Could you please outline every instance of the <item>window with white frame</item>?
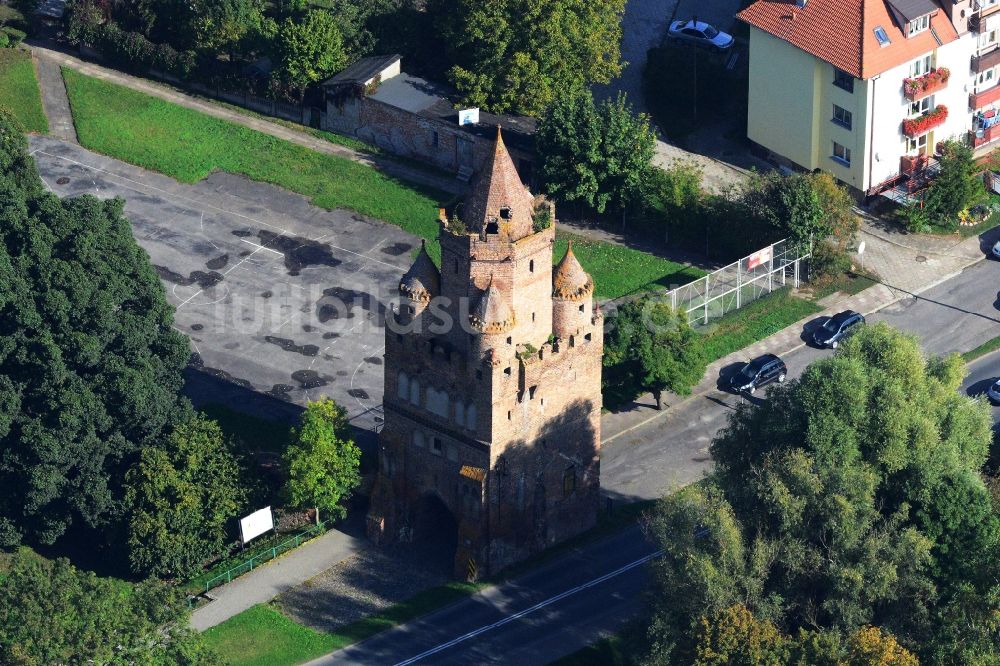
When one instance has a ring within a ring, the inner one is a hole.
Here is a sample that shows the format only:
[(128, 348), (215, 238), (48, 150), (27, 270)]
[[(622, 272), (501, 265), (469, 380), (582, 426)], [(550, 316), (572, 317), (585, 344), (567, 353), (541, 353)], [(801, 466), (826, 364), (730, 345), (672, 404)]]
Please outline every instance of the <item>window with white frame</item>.
[(934, 97), (933, 95), (913, 102), (909, 104), (909, 115), (912, 117), (921, 115), (930, 111), (934, 106), (933, 101)]
[(997, 68), (993, 67), (983, 71), (978, 74), (976, 80), (976, 84), (977, 88), (988, 88), (995, 85), (996, 73)]
[(924, 15), (910, 21), (908, 29), (908, 36), (912, 36), (929, 28), (930, 15)]
[(981, 32), (979, 38), (979, 47), (984, 48), (994, 44), (1000, 39), (1000, 31), (996, 29), (992, 30)]
[(932, 55), (928, 54), (910, 63), (910, 77), (913, 78), (926, 74), (932, 69)]
[(924, 134), (917, 137), (909, 137), (906, 141), (906, 153), (918, 153), (922, 154), (926, 152), (926, 148), (928, 139), (928, 134)]
[(848, 129), (852, 129), (852, 113), (844, 108), (834, 104), (833, 107), (833, 114), (832, 121)]
[(832, 158), (836, 161), (846, 166), (850, 166), (851, 160), (851, 150), (848, 148), (836, 142), (833, 142), (833, 151)]

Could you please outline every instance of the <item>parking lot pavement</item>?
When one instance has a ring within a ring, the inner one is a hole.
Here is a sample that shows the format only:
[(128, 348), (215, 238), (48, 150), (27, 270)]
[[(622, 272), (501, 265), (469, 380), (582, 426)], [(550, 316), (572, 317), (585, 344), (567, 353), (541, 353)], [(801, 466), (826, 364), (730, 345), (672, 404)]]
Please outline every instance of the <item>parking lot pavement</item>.
[(311, 205), (305, 197), (226, 173), (216, 173), (191, 186), (52, 138), (31, 137), (31, 149), (45, 184), (60, 196), (92, 194), (102, 198), (122, 196), (135, 238), (148, 254), (165, 287), (168, 300), (176, 309), (174, 327), (189, 336), (194, 357), (188, 391), (195, 403), (220, 402), (245, 411), (278, 413), (326, 395), (346, 407), (354, 425), (369, 432), (381, 421), (383, 332), (380, 321), (419, 240), (397, 228), (344, 210), (327, 211)]

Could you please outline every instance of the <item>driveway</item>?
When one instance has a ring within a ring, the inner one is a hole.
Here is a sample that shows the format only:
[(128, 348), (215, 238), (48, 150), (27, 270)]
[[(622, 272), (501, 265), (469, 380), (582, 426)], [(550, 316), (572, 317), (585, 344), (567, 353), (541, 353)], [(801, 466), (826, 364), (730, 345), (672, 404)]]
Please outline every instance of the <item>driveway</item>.
[(328, 395), (346, 408), (354, 425), (370, 433), (381, 420), (383, 332), (382, 319), (400, 277), (409, 265), (417, 239), (390, 225), (341, 210), (329, 211), (312, 206), (304, 197), (230, 174), (216, 173), (191, 186), (52, 138), (31, 137), (31, 147), (40, 175), (50, 189), (62, 197), (90, 193), (102, 198), (122, 196), (135, 238), (150, 256), (175, 311), (174, 326), (190, 338), (193, 357), (187, 392), (197, 405), (216, 401), (246, 412), (285, 418), (307, 402)]

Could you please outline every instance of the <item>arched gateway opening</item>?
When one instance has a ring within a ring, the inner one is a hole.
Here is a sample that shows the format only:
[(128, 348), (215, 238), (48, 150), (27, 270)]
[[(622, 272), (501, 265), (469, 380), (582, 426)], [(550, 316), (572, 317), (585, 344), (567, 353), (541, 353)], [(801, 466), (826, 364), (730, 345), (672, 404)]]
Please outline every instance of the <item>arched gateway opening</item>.
[(436, 569), (439, 568), (451, 575), (453, 570), (458, 538), (458, 525), (455, 517), (437, 494), (426, 494), (419, 500), (414, 509), (413, 532), (414, 547), (420, 550), (421, 556)]

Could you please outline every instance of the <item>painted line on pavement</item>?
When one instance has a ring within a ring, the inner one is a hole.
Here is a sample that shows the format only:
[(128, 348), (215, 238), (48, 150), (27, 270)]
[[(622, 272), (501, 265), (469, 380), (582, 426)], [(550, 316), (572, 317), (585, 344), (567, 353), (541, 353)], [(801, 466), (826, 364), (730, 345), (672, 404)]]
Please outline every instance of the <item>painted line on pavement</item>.
[(486, 625), (403, 661), (399, 662), (394, 666), (407, 666), (428, 657), (489, 631), (498, 628), (579, 592), (590, 588), (644, 564), (663, 555), (665, 551), (661, 549), (611, 572), (540, 602), (531, 607), (506, 617), (490, 625)]

